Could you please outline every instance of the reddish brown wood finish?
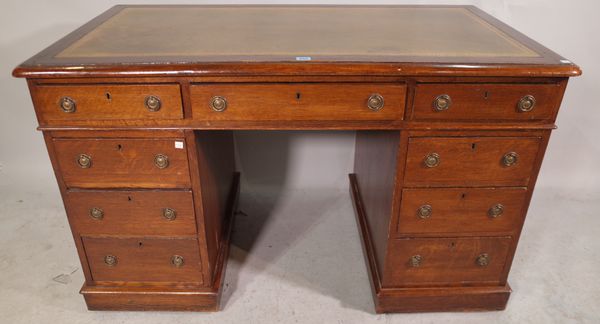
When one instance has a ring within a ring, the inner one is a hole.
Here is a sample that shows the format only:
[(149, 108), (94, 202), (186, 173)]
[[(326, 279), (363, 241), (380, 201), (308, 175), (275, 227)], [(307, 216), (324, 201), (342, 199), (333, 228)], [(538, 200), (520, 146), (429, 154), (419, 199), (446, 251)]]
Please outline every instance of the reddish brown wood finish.
[[(527, 195), (527, 189), (523, 187), (515, 188), (446, 188), (424, 189), (403, 189), (397, 233), (398, 236), (406, 236), (429, 235), (433, 236), (458, 234), (465, 235), (480, 235), (484, 233), (515, 233), (520, 227), (524, 214), (524, 207)], [(501, 215), (494, 217), (490, 216), (490, 209), (499, 204), (503, 207)], [(419, 210), (424, 206), (431, 206), (431, 216), (419, 215)]]
[[(202, 268), (198, 248), (198, 244), (195, 238), (119, 238), (83, 237), (83, 243), (91, 270), (93, 280), (98, 282), (105, 281), (150, 282), (187, 282), (202, 283)], [(107, 265), (104, 258), (109, 255), (117, 257), (116, 265)], [(173, 264), (172, 259), (175, 255), (183, 257), (184, 263), (178, 267)]]
[[(304, 83), (284, 84), (264, 84), (195, 84), (191, 86), (191, 97), (193, 112), (193, 118), (198, 120), (237, 121), (264, 121), (275, 120), (279, 121), (292, 120), (298, 121), (305, 120), (401, 120), (404, 114), (406, 86), (401, 84), (376, 83), (362, 84), (358, 83), (308, 84)], [(384, 107), (375, 112), (367, 107), (368, 98), (374, 94), (380, 94), (384, 99)], [(227, 110), (218, 112), (212, 109), (210, 105), (211, 99), (215, 96), (220, 96), (227, 99)]]
[[(461, 285), (478, 283), (479, 284), (496, 285), (500, 284), (501, 276), (511, 244), (511, 237), (475, 237), (471, 238), (415, 238), (391, 240), (389, 248), (395, 252), (387, 261), (389, 262), (383, 275), (383, 287), (404, 286)], [(488, 254), (490, 263), (486, 266), (479, 266), (476, 261), (481, 254)], [(409, 259), (414, 256), (421, 256), (420, 265), (413, 267)]]
[[(544, 120), (550, 122), (554, 120), (562, 98), (562, 83), (540, 84), (463, 84), (459, 83), (453, 84), (432, 84), (418, 83), (415, 89), (415, 96), (411, 119), (416, 120), (440, 120), (473, 122), (487, 120), (539, 121)], [(532, 110), (525, 112), (518, 110), (518, 104), (521, 99), (528, 95), (534, 96), (536, 102)], [(434, 100), (441, 95), (448, 95), (451, 99), (451, 104), (448, 109), (440, 111), (434, 109)]]
[[(526, 186), (533, 170), (536, 156), (542, 139), (538, 137), (481, 137), (415, 137), (409, 139), (404, 185), (408, 187), (421, 186), (433, 187), (441, 186)], [(518, 155), (516, 164), (509, 166), (503, 165), (503, 157), (513, 151)], [(426, 166), (424, 160), (427, 156), (434, 153), (439, 155), (439, 165), (432, 167)]]
[[(81, 235), (133, 235), (152, 236), (156, 235), (169, 236), (196, 236), (196, 220), (191, 190), (170, 191), (96, 190), (68, 190), (65, 195), (65, 206), (70, 219)], [(103, 212), (100, 219), (92, 217), (91, 208), (98, 208)], [(175, 212), (174, 218), (165, 218), (165, 211), (168, 207)]]
[[(185, 140), (181, 138), (165, 139), (134, 139), (130, 138), (106, 139), (59, 138), (54, 140), (54, 145), (60, 170), (67, 187), (72, 188), (109, 188), (114, 187), (137, 188), (190, 188), (190, 183), (187, 152), (185, 146)], [(92, 159), (90, 168), (81, 168), (76, 161), (81, 154), (86, 154)], [(168, 156), (168, 166), (161, 169), (155, 165), (155, 158), (159, 153)], [(180, 142), (183, 148), (176, 148), (176, 142)]]
[[(119, 120), (140, 119), (148, 120), (157, 119), (183, 119), (180, 88), (178, 84), (153, 84), (145, 85), (99, 84), (95, 85), (85, 84), (70, 84), (68, 85), (47, 85), (35, 86), (31, 88), (33, 101), (38, 110), (40, 125), (60, 125), (62, 120), (110, 120), (115, 119)], [(160, 108), (154, 112), (145, 107), (145, 99), (149, 96), (154, 96), (160, 99)], [(75, 110), (71, 112), (66, 112), (61, 109), (60, 102), (62, 98), (71, 98), (75, 103)]]

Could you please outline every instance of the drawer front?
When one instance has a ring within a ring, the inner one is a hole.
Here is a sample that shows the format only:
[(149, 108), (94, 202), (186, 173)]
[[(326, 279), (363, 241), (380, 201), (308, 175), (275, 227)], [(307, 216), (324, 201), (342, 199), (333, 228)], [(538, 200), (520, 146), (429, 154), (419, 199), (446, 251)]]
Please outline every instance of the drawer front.
[(485, 237), (483, 238), (454, 238), (418, 239), (399, 239), (391, 240), (388, 277), (387, 285), (396, 286), (414, 286), (435, 284), (436, 285), (444, 284), (448, 285), (470, 283), (480, 283), (499, 284), (506, 261), (512, 240), (510, 237)]
[(33, 101), (41, 120), (45, 122), (72, 120), (101, 120), (124, 119), (183, 119), (181, 93), (179, 85), (173, 84), (127, 85), (103, 84), (96, 85), (48, 85), (36, 86), (33, 90)]
[(404, 182), (406, 187), (415, 186), (433, 187), (438, 186), (527, 186), (534, 166), (541, 141), (540, 137), (414, 137), (409, 140)]
[(54, 142), (56, 156), (63, 179), (69, 188), (113, 188), (117, 187), (150, 188), (190, 188), (190, 180), (187, 153), (183, 139), (70, 139), (56, 138)]
[[(406, 93), (406, 86), (402, 84), (317, 84), (297, 83), (295, 84), (196, 84), (191, 86), (191, 99), (194, 119), (205, 120), (254, 120), (258, 121), (295, 120), (401, 120), (403, 116)], [(225, 108), (223, 99), (227, 102)]]
[(202, 282), (201, 263), (197, 239), (167, 238), (163, 239), (157, 238), (102, 238), (82, 237), (83, 243), (93, 279), (95, 281), (123, 281), (146, 282)]
[(191, 191), (67, 191), (65, 195), (65, 204), (69, 218), (81, 235), (168, 235), (172, 236), (183, 235), (196, 235), (196, 224)]
[(474, 121), (489, 120), (510, 120), (515, 121), (554, 120), (562, 97), (562, 85), (557, 84), (417, 84), (411, 120), (470, 120)]
[(511, 232), (519, 230), (524, 214), (524, 208), (527, 195), (527, 188), (521, 187), (517, 188), (469, 188), (425, 189), (403, 189), (402, 194), (400, 216), (397, 231), (399, 235), (463, 233), (502, 232)]

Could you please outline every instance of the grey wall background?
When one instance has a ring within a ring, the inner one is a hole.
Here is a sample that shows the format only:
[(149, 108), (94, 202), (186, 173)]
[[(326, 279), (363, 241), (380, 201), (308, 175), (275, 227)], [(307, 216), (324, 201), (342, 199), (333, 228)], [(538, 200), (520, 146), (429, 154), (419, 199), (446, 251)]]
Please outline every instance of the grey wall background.
[[(549, 146), (538, 185), (538, 192), (550, 187), (559, 188), (564, 195), (600, 199), (600, 173), (597, 168), (600, 161), (600, 114), (597, 97), (600, 93), (600, 69), (597, 56), (600, 51), (600, 24), (597, 19), (600, 4), (597, 0), (565, 1), (557, 0), (415, 1), (184, 1), (180, 0), (176, 3), (260, 3), (270, 4), (293, 3), (327, 3), (336, 4), (363, 3), (474, 4), (581, 66), (584, 72), (582, 77), (571, 79), (558, 120), (559, 129), (555, 132)], [(9, 188), (48, 185), (49, 190), (56, 190), (50, 165), (40, 133), (34, 130), (37, 125), (25, 81), (10, 77), (13, 67), (111, 6), (122, 1), (97, 0), (93, 1), (61, 0), (3, 0), (0, 4), (0, 182), (0, 188)], [(237, 139), (239, 165), (247, 185), (273, 185), (295, 188), (334, 187), (347, 190), (346, 175), (352, 168), (354, 136), (352, 132), (245, 132)], [(145, 0), (126, 3), (175, 3), (165, 0), (159, 1)]]

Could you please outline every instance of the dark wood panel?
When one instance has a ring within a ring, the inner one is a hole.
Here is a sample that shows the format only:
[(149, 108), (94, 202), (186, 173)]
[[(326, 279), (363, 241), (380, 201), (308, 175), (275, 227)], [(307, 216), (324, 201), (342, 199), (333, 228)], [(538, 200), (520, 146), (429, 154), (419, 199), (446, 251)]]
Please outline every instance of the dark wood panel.
[[(58, 124), (62, 121), (67, 120), (79, 121), (92, 120), (167, 119), (183, 119), (181, 93), (179, 85), (174, 84), (69, 84), (67, 85), (42, 85), (32, 87), (32, 98), (39, 115), (41, 124)], [(154, 110), (150, 110), (146, 105), (146, 100), (150, 95), (159, 99), (160, 106), (153, 106)], [(61, 106), (62, 98), (69, 98), (72, 102), (72, 112), (65, 112)]]
[[(409, 139), (404, 184), (409, 187), (420, 186), (432, 187), (439, 186), (526, 186), (529, 182), (541, 141), (541, 137), (488, 137), (478, 136), (476, 137), (415, 137)], [(504, 156), (516, 152), (516, 162), (510, 166), (504, 165)], [(433, 166), (426, 166), (425, 159), (434, 155), (438, 155), (438, 164)]]
[(70, 190), (65, 193), (65, 206), (69, 217), (81, 235), (139, 235), (148, 236), (157, 235), (176, 236), (181, 235), (196, 236), (196, 221), (191, 191), (138, 191), (128, 190), (122, 191), (110, 190), (98, 191), (94, 190), (76, 191)]
[(235, 173), (234, 140), (232, 131), (197, 131), (195, 135), (195, 146), (197, 157), (198, 179), (200, 183), (200, 190), (197, 196), (197, 204), (201, 205), (204, 218), (205, 238), (208, 251), (209, 272), (207, 274), (214, 278), (219, 252), (222, 248), (226, 227), (228, 214), (232, 208), (230, 199), (232, 190), (237, 189), (231, 186), (238, 182), (234, 180)]
[(364, 210), (366, 222), (373, 246), (376, 261), (380, 269), (383, 269), (390, 225), (395, 205), (398, 201), (395, 197), (397, 161), (400, 137), (401, 133), (397, 131), (365, 131), (356, 133), (354, 169), (357, 189), (360, 190), (362, 206)]
[[(193, 238), (117, 238), (83, 237), (83, 243), (94, 281), (141, 282), (191, 282), (202, 283), (202, 270), (197, 240)], [(173, 264), (173, 256), (182, 256), (183, 264), (179, 266)], [(113, 266), (106, 263), (106, 256), (114, 256), (117, 261)]]
[[(67, 187), (88, 188), (110, 188), (114, 187), (147, 188), (190, 188), (190, 182), (187, 153), (184, 139), (133, 139), (129, 138), (113, 139), (87, 139), (59, 138), (54, 140), (54, 146), (62, 175)], [(169, 164), (164, 168), (158, 168), (154, 161), (159, 154), (166, 155)], [(91, 166), (83, 169), (78, 163), (78, 159), (83, 153), (91, 158)]]
[[(550, 84), (451, 84), (444, 83), (428, 84), (420, 83), (416, 85), (415, 99), (411, 119), (416, 120), (454, 120), (469, 121), (493, 120), (516, 121), (538, 121), (543, 120), (552, 122), (558, 110), (564, 89), (564, 85), (560, 83)], [(527, 96), (532, 96), (536, 104), (528, 111), (522, 111), (518, 108), (520, 100)], [(450, 101), (444, 110), (437, 109), (435, 105), (436, 98), (446, 95)]]
[[(491, 285), (500, 285), (501, 275), (513, 240), (509, 237), (482, 237), (478, 238), (415, 238), (390, 240), (390, 250), (394, 251), (389, 254), (384, 273), (382, 283), (384, 287), (407, 286), (453, 285), (457, 286), (476, 283)], [(487, 265), (481, 265), (477, 262), (483, 254), (487, 254)], [(412, 260), (416, 256), (420, 261), (416, 263)]]
[[(403, 119), (406, 93), (406, 86), (402, 84), (373, 83), (365, 84), (356, 83), (334, 84), (329, 83), (321, 84), (295, 83), (291, 84), (216, 84), (192, 84), (191, 89), (191, 100), (193, 112), (193, 118), (197, 120), (222, 121), (234, 121), (245, 120), (249, 121), (334, 120), (399, 120)], [(374, 111), (367, 106), (368, 99), (375, 94), (381, 95), (384, 101), (384, 106), (380, 110)], [(227, 108), (223, 111), (215, 111), (211, 106), (211, 101), (216, 95), (227, 100)]]
[(525, 203), (528, 191), (523, 187), (517, 188), (485, 188), (403, 189), (402, 198), (398, 225), (397, 230), (397, 235), (404, 236), (421, 234), (426, 235), (434, 235), (463, 234), (476, 235), (480, 233), (491, 233), (495, 232), (514, 233), (518, 231), (525, 213)]

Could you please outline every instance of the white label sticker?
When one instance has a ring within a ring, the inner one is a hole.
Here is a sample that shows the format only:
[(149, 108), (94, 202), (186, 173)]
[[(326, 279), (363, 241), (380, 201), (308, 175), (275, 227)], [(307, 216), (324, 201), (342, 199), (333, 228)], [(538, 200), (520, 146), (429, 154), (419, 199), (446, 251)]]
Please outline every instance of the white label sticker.
[(296, 56), (296, 61), (311, 61), (312, 58), (309, 56), (298, 56), (297, 58)]
[(175, 141), (175, 148), (178, 149), (183, 149), (184, 147), (184, 143), (181, 141)]

